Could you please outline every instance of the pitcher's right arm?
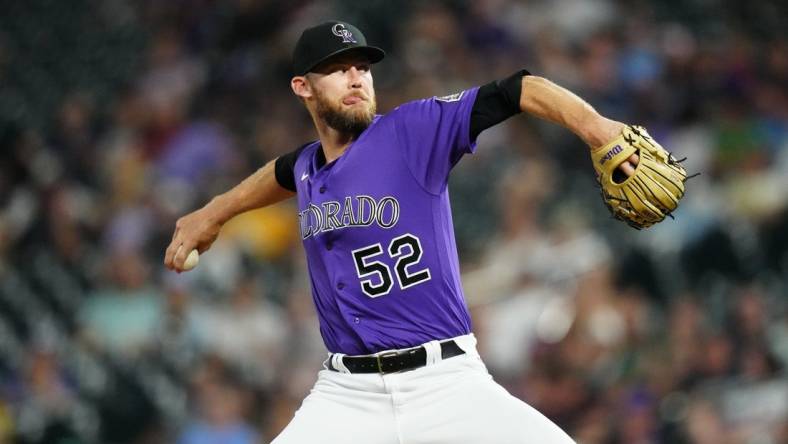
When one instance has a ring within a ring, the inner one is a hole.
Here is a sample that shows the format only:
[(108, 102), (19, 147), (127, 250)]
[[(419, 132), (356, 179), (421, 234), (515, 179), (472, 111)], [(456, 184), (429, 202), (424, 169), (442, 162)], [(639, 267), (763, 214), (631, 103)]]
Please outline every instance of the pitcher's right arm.
[(209, 249), (217, 237), (221, 228), (225, 222), (237, 215), (250, 210), (267, 206), (295, 196), (296, 193), (281, 186), (276, 177), (275, 170), (276, 160), (272, 160), (229, 191), (215, 197), (203, 207), (178, 219), (172, 240), (165, 252), (164, 264), (167, 268), (179, 272), (184, 271), (184, 261), (191, 250), (196, 249), (201, 253)]

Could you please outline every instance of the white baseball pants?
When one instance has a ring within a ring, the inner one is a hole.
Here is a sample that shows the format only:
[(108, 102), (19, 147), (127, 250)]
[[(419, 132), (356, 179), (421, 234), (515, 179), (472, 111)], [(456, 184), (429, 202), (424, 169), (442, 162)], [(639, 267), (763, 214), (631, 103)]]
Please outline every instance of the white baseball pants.
[(454, 338), (466, 354), (441, 361), (440, 350), (436, 340), (427, 344), (427, 366), (407, 372), (387, 374), (352, 374), (327, 370), (320, 371), (317, 382), (288, 425), (271, 444), (479, 444), (485, 443), (506, 444), (574, 444), (573, 440), (557, 426), (537, 411), (522, 401), (512, 396), (491, 378), (477, 351), (473, 334)]

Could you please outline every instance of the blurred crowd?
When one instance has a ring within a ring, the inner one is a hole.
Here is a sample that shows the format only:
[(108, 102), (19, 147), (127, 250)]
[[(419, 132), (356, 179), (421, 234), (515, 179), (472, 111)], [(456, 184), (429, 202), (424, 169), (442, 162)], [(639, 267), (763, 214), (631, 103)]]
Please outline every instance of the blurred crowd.
[(292, 201), (232, 219), (195, 271), (178, 275), (163, 269), (163, 254), (177, 218), (229, 188), (268, 161), (315, 137), (308, 115), (289, 90), (291, 48), (303, 27), (337, 17), (358, 25), (389, 56), (373, 69), (380, 113), (408, 100), (452, 93), (527, 69), (575, 91), (608, 117), (645, 126), (695, 174), (676, 218), (639, 233), (610, 218), (598, 195), (585, 146), (563, 128), (520, 115), (481, 134), (477, 154), (464, 159), (453, 172), (451, 193), (466, 292), (482, 354), (495, 379), (560, 425), (581, 444), (779, 444), (788, 442), (788, 69), (787, 8), (778, 2), (562, 0), (389, 1), (145, 0), (30, 1), (5, 4), (0, 21), (0, 443), (268, 443), (285, 426), (314, 381), (326, 353), (319, 334)]

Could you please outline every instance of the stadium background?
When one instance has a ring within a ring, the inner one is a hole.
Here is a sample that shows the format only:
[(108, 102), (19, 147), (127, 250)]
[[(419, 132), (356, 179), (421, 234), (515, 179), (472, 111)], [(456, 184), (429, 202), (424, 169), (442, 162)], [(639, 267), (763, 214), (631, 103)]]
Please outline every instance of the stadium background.
[(675, 219), (642, 233), (610, 219), (597, 194), (585, 148), (568, 131), (522, 116), (482, 133), (478, 154), (463, 160), (453, 174), (451, 191), (466, 290), (483, 356), (498, 381), (562, 426), (581, 443), (775, 444), (788, 442), (788, 285), (788, 43), (785, 32), (788, 13), (777, 1), (669, 0), (656, 2), (600, 0), (374, 1), (155, 0), (59, 1), (3, 1), (0, 29), (0, 443), (267, 443), (283, 428), (313, 382), (325, 353), (318, 334), (292, 203), (244, 215), (231, 222), (195, 272), (178, 275), (164, 271), (161, 260), (176, 218), (241, 180), (264, 163), (315, 136), (310, 120), (288, 89), (290, 50), (302, 28), (335, 17), (355, 23), (389, 56), (373, 69), (381, 112), (407, 100), (450, 93), (502, 77), (522, 67), (572, 89), (610, 117), (643, 125), (698, 172)]

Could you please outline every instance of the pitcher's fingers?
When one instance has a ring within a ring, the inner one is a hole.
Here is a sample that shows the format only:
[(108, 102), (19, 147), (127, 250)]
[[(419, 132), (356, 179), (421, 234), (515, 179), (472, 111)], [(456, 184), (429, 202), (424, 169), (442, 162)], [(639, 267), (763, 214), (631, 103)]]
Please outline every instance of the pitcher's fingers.
[(628, 159), (629, 163), (630, 163), (633, 165), (638, 165), (639, 161), (639, 156), (637, 153), (633, 153)]
[(183, 271), (184, 265), (186, 258), (191, 251), (191, 250), (195, 248), (196, 244), (194, 241), (184, 241), (176, 250), (173, 262), (177, 271)]
[(635, 173), (635, 169), (629, 161), (624, 161), (619, 167), (627, 176), (627, 177), (631, 176)]
[(174, 269), (174, 264), (173, 260), (178, 248), (181, 244), (180, 239), (174, 238), (167, 248), (165, 252), (164, 263), (165, 266), (170, 269)]

